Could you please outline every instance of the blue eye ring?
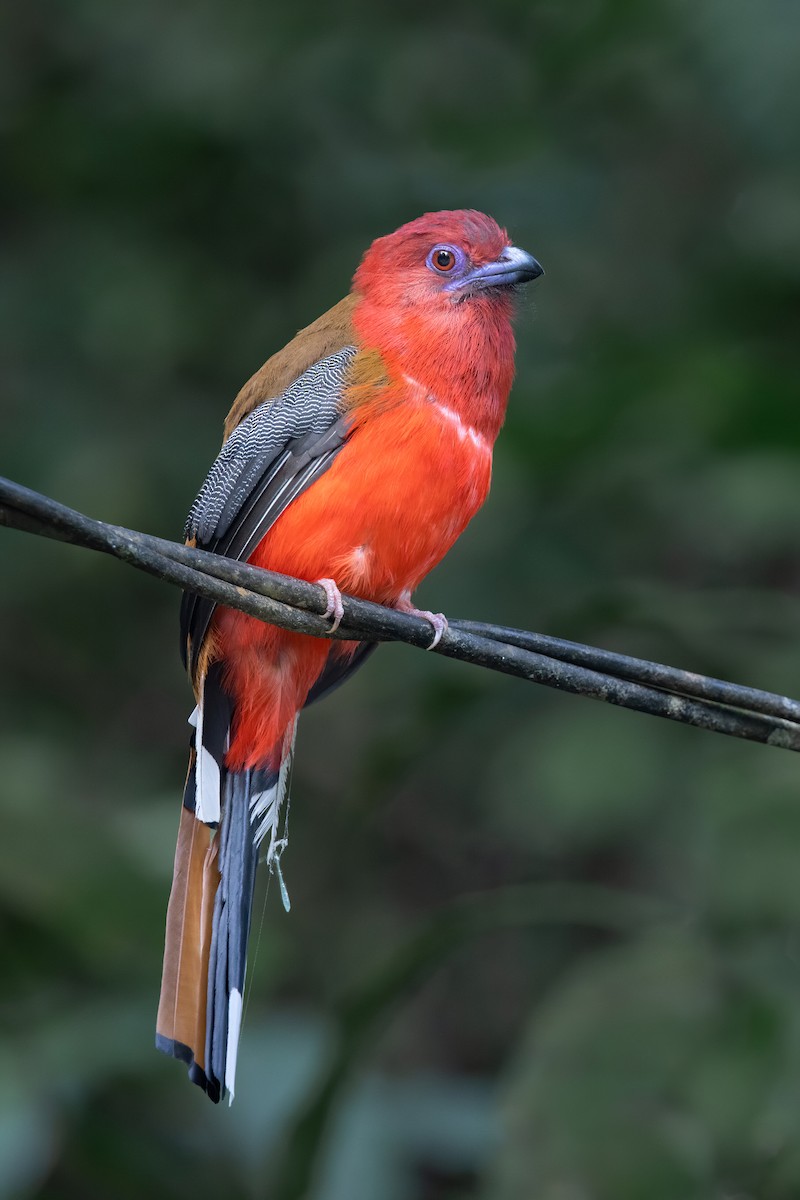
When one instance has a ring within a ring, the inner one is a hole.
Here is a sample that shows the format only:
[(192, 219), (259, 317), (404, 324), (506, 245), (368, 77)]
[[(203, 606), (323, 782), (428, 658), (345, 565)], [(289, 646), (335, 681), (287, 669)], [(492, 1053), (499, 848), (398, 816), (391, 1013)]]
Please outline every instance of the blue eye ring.
[(426, 261), (428, 268), (441, 275), (450, 275), (463, 265), (464, 255), (458, 248), (448, 244), (437, 244), (428, 255)]

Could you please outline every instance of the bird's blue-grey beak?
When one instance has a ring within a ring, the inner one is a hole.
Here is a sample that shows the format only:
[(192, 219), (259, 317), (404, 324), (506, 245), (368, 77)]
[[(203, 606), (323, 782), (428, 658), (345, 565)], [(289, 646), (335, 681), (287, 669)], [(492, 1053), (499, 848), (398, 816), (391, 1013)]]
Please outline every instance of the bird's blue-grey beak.
[(518, 247), (511, 245), (506, 247), (498, 259), (494, 261), (475, 268), (446, 286), (446, 291), (457, 291), (464, 289), (471, 291), (514, 285), (531, 281), (543, 275), (544, 270), (536, 258)]

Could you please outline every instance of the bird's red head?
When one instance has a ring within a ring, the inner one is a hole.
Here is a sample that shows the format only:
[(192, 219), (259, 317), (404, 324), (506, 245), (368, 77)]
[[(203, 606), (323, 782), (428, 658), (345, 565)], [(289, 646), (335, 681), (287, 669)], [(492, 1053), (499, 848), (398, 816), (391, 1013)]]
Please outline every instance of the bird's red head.
[(352, 320), (364, 344), (377, 348), (392, 377), (413, 378), (443, 402), (463, 413), (471, 425), (493, 439), (501, 425), (513, 376), (515, 344), (511, 322), (514, 287), (544, 273), (535, 258), (510, 243), (507, 233), (491, 218), (474, 210), (429, 213), (374, 241), (365, 254), (353, 280), (358, 300)]
[(404, 225), (393, 233), (375, 240), (365, 254), (353, 281), (356, 290), (373, 301), (382, 304), (453, 306), (487, 291), (489, 300), (506, 308), (512, 286), (542, 275), (542, 268), (532, 256), (512, 245), (506, 231), (488, 216), (473, 209), (428, 213)]

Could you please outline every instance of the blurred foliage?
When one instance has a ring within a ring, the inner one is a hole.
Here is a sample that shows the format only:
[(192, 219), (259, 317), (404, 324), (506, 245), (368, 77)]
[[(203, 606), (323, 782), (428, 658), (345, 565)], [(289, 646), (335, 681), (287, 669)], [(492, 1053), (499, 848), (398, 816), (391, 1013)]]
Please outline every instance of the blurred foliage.
[[(786, 0), (505, 0), (425, 5), (119, 2), (45, 0), (0, 11), (0, 210), (4, 232), (0, 286), (1, 472), (97, 516), (173, 537), (215, 451), (230, 398), (264, 358), (339, 297), (369, 240), (427, 209), (473, 205), (493, 213), (548, 272), (520, 309), (518, 375), (489, 504), (420, 598), (455, 614), (524, 625), (797, 695), (800, 661), (798, 320), (800, 316), (800, 8)], [(794, 757), (591, 704), (393, 646), (380, 652), (347, 687), (303, 718), (293, 785), (290, 919), (272, 891), (257, 941), (236, 1105), (215, 1110), (151, 1044), (189, 703), (176, 652), (176, 594), (101, 557), (4, 531), (0, 606), (3, 1018), (0, 1027), (0, 1197), (277, 1196), (311, 1178), (313, 1200), (790, 1200), (800, 1194), (800, 796)], [(401, 957), (463, 896), (483, 894), (490, 913), (499, 888), (560, 882), (649, 897), (673, 915), (597, 929), (566, 909), (544, 925), (502, 917), (409, 962)], [(382, 959), (395, 982), (371, 1009), (355, 1002)]]

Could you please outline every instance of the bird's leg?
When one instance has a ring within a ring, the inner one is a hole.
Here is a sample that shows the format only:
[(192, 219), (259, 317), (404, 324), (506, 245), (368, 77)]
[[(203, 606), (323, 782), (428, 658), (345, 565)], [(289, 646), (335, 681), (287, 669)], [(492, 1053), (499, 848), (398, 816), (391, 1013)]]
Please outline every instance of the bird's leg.
[(316, 581), (325, 591), (327, 599), (326, 609), (323, 616), (327, 618), (333, 618), (330, 628), (330, 633), (336, 632), (343, 618), (344, 614), (342, 595), (337, 585), (332, 579), (323, 578)]
[(395, 605), (397, 610), (427, 620), (433, 627), (434, 635), (432, 640), (426, 649), (431, 650), (437, 646), (442, 636), (449, 626), (447, 619), (443, 613), (434, 613), (428, 610), (419, 610), (412, 603), (410, 592), (403, 592)]

